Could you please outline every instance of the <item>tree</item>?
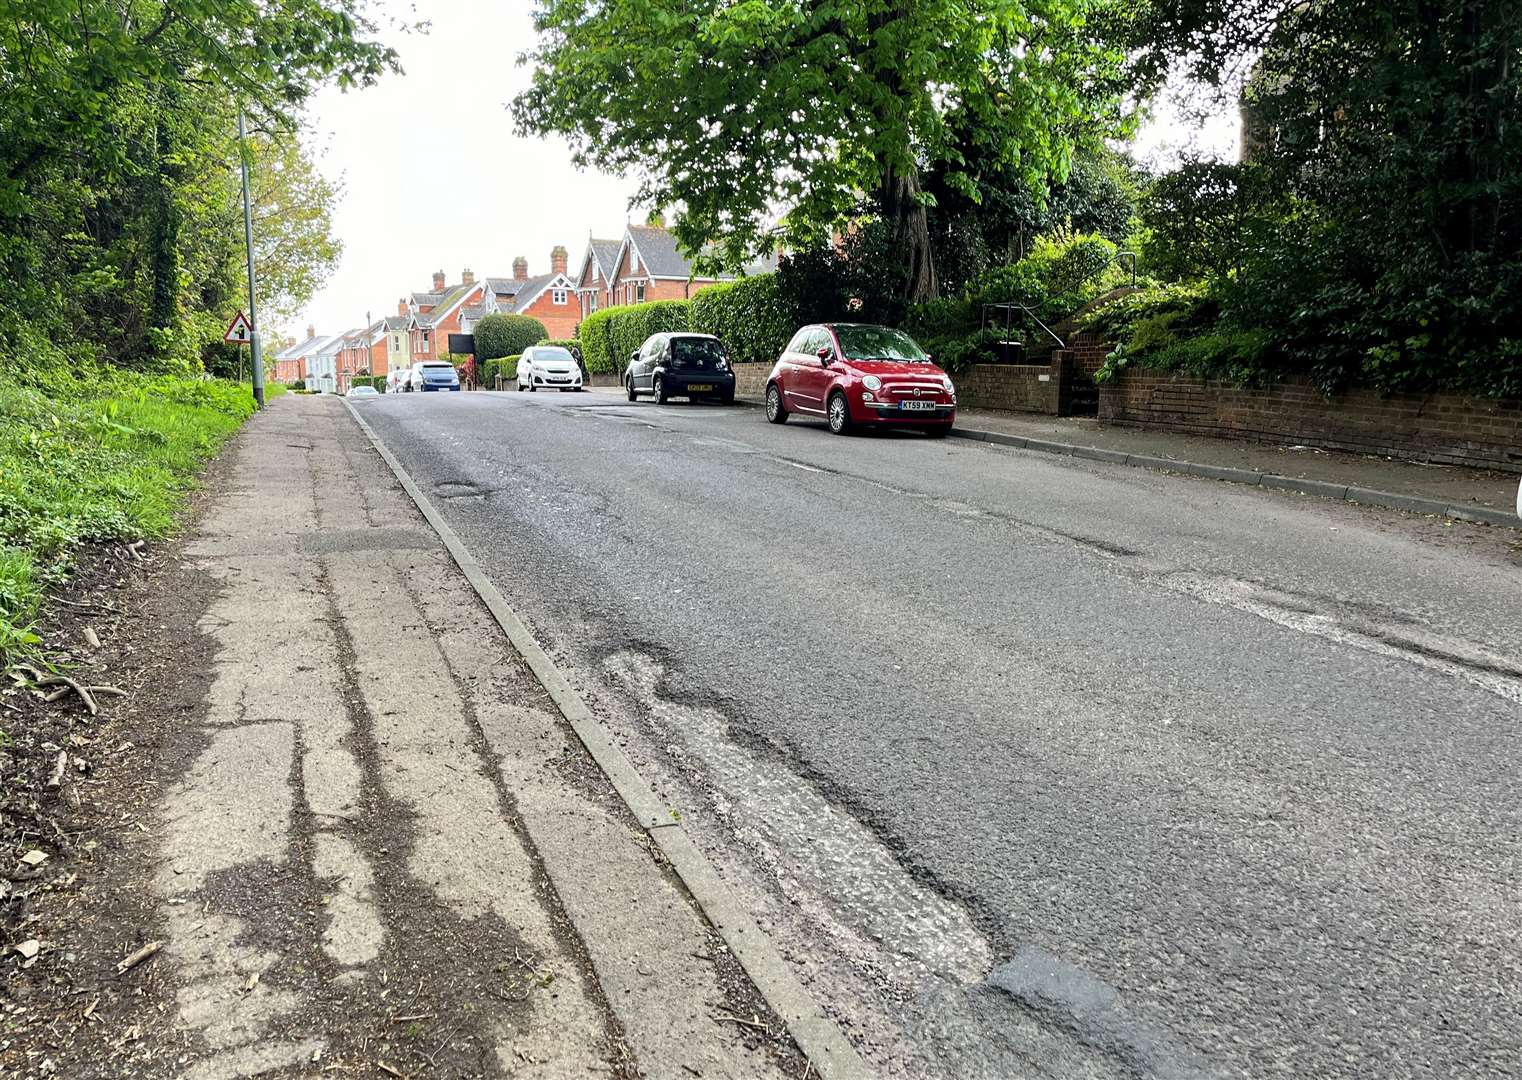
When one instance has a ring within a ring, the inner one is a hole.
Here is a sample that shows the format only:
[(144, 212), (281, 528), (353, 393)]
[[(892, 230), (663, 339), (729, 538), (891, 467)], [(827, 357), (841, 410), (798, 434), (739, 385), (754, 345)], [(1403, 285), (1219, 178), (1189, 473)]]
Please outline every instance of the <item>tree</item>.
[(341, 191), (321, 174), (295, 137), (278, 134), (251, 138), (251, 196), (254, 224), (256, 270), (265, 325), (295, 316), (341, 259), (343, 245), (332, 233), (332, 211)]
[(547, 338), (547, 330), (540, 321), (528, 316), (516, 314), (494, 313), (485, 316), (475, 327), (474, 334), (477, 357), (483, 360), (492, 360), (521, 354), (523, 350)]
[(971, 139), (980, 161), (1002, 163), (1035, 187), (1066, 174), (1074, 139), (1081, 131), (1122, 132), (1123, 59), (1095, 31), (1114, 0), (894, 0), (865, 6), (837, 0), (734, 4), (723, 0), (545, 0), (535, 17), (539, 37), (532, 86), (514, 101), (519, 125), (526, 132), (569, 136), (578, 164), (638, 174), (640, 202), (678, 208), (674, 229), (684, 246), (712, 263), (735, 267), (781, 240), (801, 249), (826, 243), (867, 202), (907, 255), (902, 294), (909, 300), (927, 299), (938, 291), (921, 173), (941, 169), (950, 184), (971, 194), (975, 185), (958, 132)]

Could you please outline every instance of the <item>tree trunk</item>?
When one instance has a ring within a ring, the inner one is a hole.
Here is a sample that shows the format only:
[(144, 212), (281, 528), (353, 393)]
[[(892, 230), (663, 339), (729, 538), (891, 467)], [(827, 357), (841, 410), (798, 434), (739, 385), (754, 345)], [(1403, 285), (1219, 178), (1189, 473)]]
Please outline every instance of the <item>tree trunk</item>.
[(938, 297), (939, 288), (930, 241), (927, 210), (919, 197), (921, 191), (917, 170), (911, 168), (903, 173), (888, 169), (882, 180), (881, 201), (894, 240), (905, 254), (905, 275), (903, 296), (906, 303), (919, 303)]

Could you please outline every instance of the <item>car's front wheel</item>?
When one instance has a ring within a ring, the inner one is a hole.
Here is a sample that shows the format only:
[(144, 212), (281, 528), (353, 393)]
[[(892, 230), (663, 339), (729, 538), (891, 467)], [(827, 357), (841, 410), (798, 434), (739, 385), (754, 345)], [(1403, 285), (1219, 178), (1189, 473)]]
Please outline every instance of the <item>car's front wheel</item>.
[(789, 414), (783, 403), (780, 387), (775, 383), (771, 383), (767, 389), (765, 399), (765, 410), (768, 421), (775, 424), (785, 423)]
[(832, 433), (843, 435), (849, 434), (852, 426), (848, 405), (844, 393), (837, 391), (830, 397), (827, 408), (827, 417), (828, 425)]

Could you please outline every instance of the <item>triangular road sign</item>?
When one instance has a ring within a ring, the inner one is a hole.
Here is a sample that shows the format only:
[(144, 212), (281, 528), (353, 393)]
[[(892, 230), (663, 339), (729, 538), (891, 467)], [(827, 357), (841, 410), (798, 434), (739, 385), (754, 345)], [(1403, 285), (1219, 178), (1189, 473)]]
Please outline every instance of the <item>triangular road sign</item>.
[(249, 322), (244, 313), (240, 311), (229, 326), (224, 336), (224, 340), (229, 343), (240, 344), (250, 344), (252, 336), (252, 329)]

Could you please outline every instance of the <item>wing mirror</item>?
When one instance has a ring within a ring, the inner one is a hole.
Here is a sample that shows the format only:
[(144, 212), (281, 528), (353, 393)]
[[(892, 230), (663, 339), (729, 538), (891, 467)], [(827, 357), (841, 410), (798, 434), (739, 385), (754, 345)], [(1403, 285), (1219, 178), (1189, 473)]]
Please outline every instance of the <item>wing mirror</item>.
[(639, 351), (640, 350), (636, 349), (631, 351), (629, 359), (631, 363), (637, 361), (639, 356)]
[(831, 363), (833, 356), (833, 351), (831, 347), (827, 345), (817, 350), (817, 354), (822, 364), (827, 366)]

